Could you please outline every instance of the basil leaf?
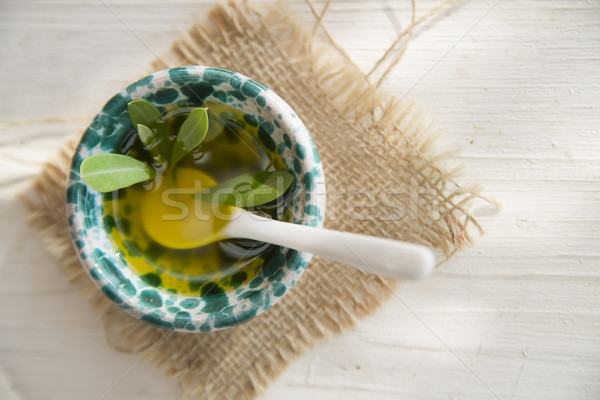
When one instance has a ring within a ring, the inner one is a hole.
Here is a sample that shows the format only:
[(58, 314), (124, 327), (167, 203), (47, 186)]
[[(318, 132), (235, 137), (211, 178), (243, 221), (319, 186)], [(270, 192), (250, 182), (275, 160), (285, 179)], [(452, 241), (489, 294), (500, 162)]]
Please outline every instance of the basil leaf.
[(157, 141), (157, 145), (163, 158), (168, 159), (171, 152), (171, 146), (168, 129), (166, 124), (162, 119), (162, 115), (159, 109), (151, 103), (145, 100), (140, 99), (138, 100), (134, 100), (128, 103), (127, 106), (129, 117), (134, 127), (138, 127), (138, 125), (144, 125), (152, 130)]
[(171, 159), (171, 168), (187, 154), (202, 142), (206, 136), (208, 129), (208, 117), (207, 108), (195, 108), (181, 126), (172, 150)]
[(257, 171), (238, 176), (220, 183), (201, 192), (196, 195), (197, 200), (240, 207), (252, 207), (268, 203), (280, 197), (290, 186), (294, 179), (293, 175), (286, 171)]
[(160, 156), (159, 150), (157, 146), (158, 141), (155, 136), (153, 131), (148, 127), (139, 123), (137, 126), (138, 137), (139, 136), (146, 149), (150, 151), (153, 155), (154, 160), (157, 161)]
[(84, 160), (81, 166), (81, 175), (83, 179), (89, 186), (98, 191), (103, 192), (109, 192), (151, 179), (155, 178), (155, 171), (149, 166), (142, 162), (128, 156), (116, 154), (103, 154), (92, 156)]

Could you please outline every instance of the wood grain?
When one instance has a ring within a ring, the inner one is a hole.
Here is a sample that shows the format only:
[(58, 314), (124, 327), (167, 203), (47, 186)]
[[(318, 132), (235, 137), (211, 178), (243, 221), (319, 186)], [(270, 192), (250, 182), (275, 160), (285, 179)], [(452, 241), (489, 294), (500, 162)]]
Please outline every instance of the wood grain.
[[(600, 399), (600, 170), (600, 4), (596, 1), (469, 1), (449, 9), (417, 31), (404, 58), (382, 84), (388, 91), (422, 106), (447, 132), (438, 142), (439, 150), (461, 149), (454, 163), (464, 165), (462, 182), (484, 182), (485, 194), (504, 203), (500, 214), (483, 205), (475, 210), (487, 232), (473, 247), (457, 255), (428, 280), (404, 285), (390, 302), (352, 331), (324, 343), (298, 359), (261, 399), (531, 399)], [(115, 353), (106, 345), (99, 324), (48, 259), (36, 234), (23, 221), (26, 211), (14, 197), (40, 169), (41, 164), (113, 94), (136, 77), (194, 18), (201, 18), (212, 1), (184, 1), (130, 0), (122, 2), (4, 0), (0, 5), (0, 74), (3, 78), (0, 102), (0, 124), (54, 117), (72, 117), (72, 121), (3, 126), (0, 132), (0, 253), (0, 398), (13, 399), (172, 399), (178, 391), (175, 383), (133, 356)], [(333, 1), (323, 23), (363, 70), (368, 71), (410, 19), (410, 2)], [(303, 0), (289, 2), (302, 20), (312, 24), (312, 17)], [(418, 0), (417, 13), (423, 13), (440, 2)], [(318, 10), (325, 3), (314, 1)]]

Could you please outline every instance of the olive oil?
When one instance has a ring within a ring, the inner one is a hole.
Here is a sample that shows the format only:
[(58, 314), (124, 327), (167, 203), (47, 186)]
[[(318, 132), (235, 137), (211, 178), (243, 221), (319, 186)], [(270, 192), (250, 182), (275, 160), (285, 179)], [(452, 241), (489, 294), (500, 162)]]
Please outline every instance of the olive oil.
[[(199, 147), (186, 156), (171, 169), (167, 163), (157, 164), (143, 147), (133, 129), (123, 144), (123, 153), (148, 162), (156, 171), (156, 178), (151, 182), (138, 184), (107, 194), (105, 200), (107, 226), (112, 227), (111, 236), (124, 261), (150, 285), (164, 288), (178, 294), (197, 295), (201, 287), (208, 282), (217, 282), (222, 287), (227, 285), (234, 287), (258, 274), (270, 245), (249, 240), (224, 240), (200, 247), (182, 250), (161, 246), (150, 238), (147, 231), (153, 229), (176, 244), (191, 240), (178, 224), (185, 212), (197, 212), (213, 220), (207, 225), (207, 234), (213, 234), (226, 227), (228, 215), (232, 212), (230, 207), (211, 204), (194, 204), (194, 211), (189, 206), (192, 195), (217, 183), (244, 173), (259, 170), (273, 170), (270, 154), (259, 144), (257, 128), (244, 120), (244, 115), (237, 109), (220, 104), (204, 104), (208, 107), (209, 129), (206, 137)], [(164, 117), (172, 140), (192, 108), (177, 108), (169, 111)], [(291, 189), (283, 197), (272, 203), (257, 207), (254, 211), (265, 213), (274, 218), (281, 218), (282, 211), (288, 201)], [(149, 215), (170, 219), (168, 224), (154, 225)]]

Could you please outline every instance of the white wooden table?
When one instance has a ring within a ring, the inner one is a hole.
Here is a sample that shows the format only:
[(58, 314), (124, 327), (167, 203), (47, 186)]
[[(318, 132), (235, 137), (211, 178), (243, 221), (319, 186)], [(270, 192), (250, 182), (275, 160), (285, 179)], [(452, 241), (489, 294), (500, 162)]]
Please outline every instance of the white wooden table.
[[(461, 148), (457, 161), (465, 166), (463, 182), (483, 181), (487, 195), (503, 202), (501, 214), (477, 210), (487, 233), (472, 248), (454, 257), (428, 280), (403, 286), (394, 298), (355, 329), (318, 346), (293, 363), (260, 399), (600, 399), (600, 4), (596, 1), (561, 1), (473, 0), (442, 14), (418, 31), (401, 63), (383, 84), (388, 91), (424, 106), (446, 131), (439, 148)], [(100, 0), (46, 1), (1, 0), (0, 5), (0, 124), (59, 116), (73, 121), (3, 126), (0, 138), (0, 399), (170, 399), (179, 397), (176, 383), (131, 355), (119, 354), (107, 347), (98, 321), (69, 286), (44, 251), (36, 233), (23, 222), (26, 210), (14, 197), (40, 169), (41, 163), (114, 93), (136, 78), (155, 56), (139, 39), (159, 55), (196, 18), (201, 18), (211, 1), (187, 0), (168, 2), (153, 0), (104, 3)], [(324, 21), (333, 36), (365, 72), (410, 20), (410, 0), (368, 2), (336, 0)], [(300, 19), (312, 24), (312, 18), (303, 0), (291, 2)], [(418, 1), (418, 13), (423, 13), (438, 2)]]

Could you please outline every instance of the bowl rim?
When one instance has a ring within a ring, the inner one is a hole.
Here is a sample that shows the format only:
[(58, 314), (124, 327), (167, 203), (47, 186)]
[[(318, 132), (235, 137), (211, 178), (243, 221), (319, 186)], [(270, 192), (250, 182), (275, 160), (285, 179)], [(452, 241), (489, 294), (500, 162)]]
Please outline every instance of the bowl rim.
[[(300, 161), (301, 170), (296, 173), (299, 182), (302, 173), (302, 184), (310, 185), (318, 195), (305, 196), (301, 218), (294, 222), (319, 227), (323, 226), (325, 207), (325, 186), (323, 169), (318, 152), (310, 134), (300, 119), (286, 102), (274, 92), (261, 83), (240, 73), (221, 68), (205, 66), (187, 66), (161, 70), (140, 79), (127, 87), (108, 100), (98, 115), (93, 120), (79, 141), (70, 165), (70, 172), (67, 178), (67, 217), (73, 246), (83, 268), (97, 287), (113, 302), (132, 316), (163, 328), (185, 332), (204, 332), (224, 329), (250, 320), (271, 308), (293, 287), (310, 262), (313, 255), (289, 249), (279, 268), (285, 270), (278, 287), (277, 296), (273, 295), (273, 281), (254, 288), (247, 287), (249, 282), (237, 289), (258, 292), (252, 301), (263, 300), (262, 305), (236, 311), (237, 304), (226, 314), (202, 312), (196, 303), (195, 314), (189, 314), (194, 310), (184, 307), (179, 313), (163, 315), (153, 306), (142, 306), (139, 298), (143, 293), (153, 291), (160, 295), (160, 310), (164, 310), (166, 298), (177, 300), (180, 305), (187, 299), (207, 301), (208, 297), (198, 297), (182, 296), (143, 284), (141, 278), (123, 263), (128, 271), (122, 269), (118, 255), (105, 231), (101, 250), (91, 242), (88, 233), (97, 231), (98, 240), (102, 238), (101, 215), (92, 212), (93, 219), (86, 213), (96, 208), (103, 196), (82, 182), (78, 172), (82, 160), (93, 154), (110, 153), (121, 141), (108, 141), (116, 131), (115, 115), (122, 115), (122, 109), (129, 101), (170, 88), (180, 89), (191, 82), (208, 84), (222, 89), (223, 85), (233, 91), (240, 80), (240, 88), (246, 96), (245, 100), (258, 110), (262, 109), (271, 118), (277, 115), (279, 130), (272, 131), (271, 140), (281, 145), (285, 132), (295, 145), (283, 151), (290, 151), (297, 161), (303, 155)], [(124, 277), (125, 284), (115, 284), (105, 271)], [(152, 98), (145, 98), (161, 108), (167, 108), (174, 105), (159, 102)], [(119, 127), (123, 132), (131, 130), (131, 124), (128, 119)], [(109, 150), (98, 148), (105, 140)], [(177, 318), (180, 313), (188, 314), (185, 318)], [(308, 215), (309, 205), (315, 216)], [(289, 253), (297, 253), (296, 257), (289, 257)], [(293, 269), (288, 267), (287, 262), (293, 263)], [(229, 86), (225, 85), (225, 78), (229, 79)], [(273, 137), (281, 131), (281, 138)], [(225, 296), (234, 296), (228, 291)], [(175, 78), (181, 85), (175, 84)], [(130, 129), (125, 129), (128, 122)]]

